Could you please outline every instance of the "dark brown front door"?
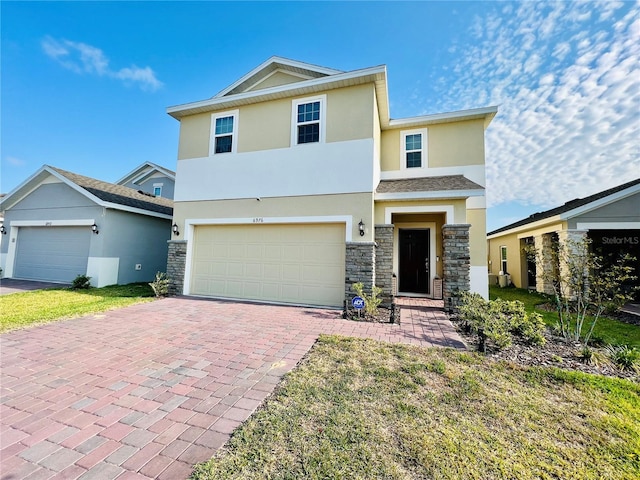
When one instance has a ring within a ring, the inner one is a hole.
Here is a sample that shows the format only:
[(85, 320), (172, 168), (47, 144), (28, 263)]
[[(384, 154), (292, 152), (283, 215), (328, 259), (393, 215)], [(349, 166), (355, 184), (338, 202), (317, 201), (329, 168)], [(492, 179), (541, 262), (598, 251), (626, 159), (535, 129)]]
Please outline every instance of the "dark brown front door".
[(429, 229), (399, 229), (399, 292), (429, 294)]

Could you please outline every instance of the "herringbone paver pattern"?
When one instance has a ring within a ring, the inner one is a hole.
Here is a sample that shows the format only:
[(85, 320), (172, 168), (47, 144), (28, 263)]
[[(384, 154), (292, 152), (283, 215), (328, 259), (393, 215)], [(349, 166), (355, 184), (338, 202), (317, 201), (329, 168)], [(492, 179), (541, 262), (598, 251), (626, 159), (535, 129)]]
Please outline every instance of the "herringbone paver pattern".
[(300, 361), (322, 332), (429, 346), (465, 347), (436, 303), (411, 299), (403, 306), (400, 325), (362, 323), (342, 320), (338, 311), (333, 310), (237, 303), (177, 297), (0, 335), (1, 374), (0, 421), (0, 476), (3, 480), (32, 478), (79, 479), (186, 479), (195, 463), (208, 459), (275, 388), (280, 379)]

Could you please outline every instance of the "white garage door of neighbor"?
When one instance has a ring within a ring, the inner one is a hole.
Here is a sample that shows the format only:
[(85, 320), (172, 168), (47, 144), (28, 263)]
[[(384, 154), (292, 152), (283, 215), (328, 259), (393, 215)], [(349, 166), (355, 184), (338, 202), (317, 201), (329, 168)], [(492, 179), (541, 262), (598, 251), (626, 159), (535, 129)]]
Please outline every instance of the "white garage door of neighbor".
[(330, 306), (342, 306), (344, 297), (345, 259), (345, 224), (264, 225), (195, 226), (190, 294), (198, 295), (272, 301), (299, 304)]
[(86, 274), (91, 236), (91, 228), (86, 227), (20, 227), (17, 235), (16, 254), (14, 268), (14, 278), (70, 283), (78, 274)]

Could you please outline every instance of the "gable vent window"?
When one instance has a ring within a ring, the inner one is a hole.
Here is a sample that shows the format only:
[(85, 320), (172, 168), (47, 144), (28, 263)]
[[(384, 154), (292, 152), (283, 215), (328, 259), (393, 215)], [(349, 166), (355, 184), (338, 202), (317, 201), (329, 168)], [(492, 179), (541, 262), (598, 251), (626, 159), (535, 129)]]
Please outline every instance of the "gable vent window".
[(212, 119), (213, 134), (212, 137), (212, 145), (210, 146), (211, 154), (233, 153), (236, 151), (237, 137), (237, 120), (238, 114), (236, 110), (235, 112), (226, 112), (218, 114), (213, 114)]
[(301, 99), (293, 102), (293, 120), (294, 130), (292, 133), (292, 144), (297, 145), (311, 143), (319, 143), (324, 142), (324, 108), (326, 95), (320, 97)]
[(410, 131), (401, 133), (402, 139), (402, 168), (406, 169), (415, 168), (421, 168), (426, 166), (426, 130), (419, 131)]

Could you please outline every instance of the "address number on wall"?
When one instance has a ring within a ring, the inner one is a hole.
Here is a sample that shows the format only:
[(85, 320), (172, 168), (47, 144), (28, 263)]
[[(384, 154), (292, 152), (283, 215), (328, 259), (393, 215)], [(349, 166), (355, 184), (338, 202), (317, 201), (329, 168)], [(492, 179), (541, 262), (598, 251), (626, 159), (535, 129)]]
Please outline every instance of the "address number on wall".
[(253, 218), (253, 223), (264, 223), (264, 218), (262, 217), (255, 217), (257, 218)]

